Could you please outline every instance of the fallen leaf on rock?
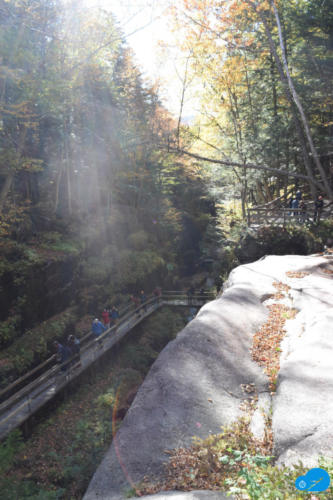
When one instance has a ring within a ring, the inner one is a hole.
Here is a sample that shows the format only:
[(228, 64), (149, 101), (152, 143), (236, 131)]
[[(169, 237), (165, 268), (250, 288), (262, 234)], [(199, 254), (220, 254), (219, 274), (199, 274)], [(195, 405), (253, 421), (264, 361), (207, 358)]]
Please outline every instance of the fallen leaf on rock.
[(286, 275), (291, 278), (302, 278), (311, 274), (308, 272), (303, 272), (289, 271), (285, 273), (287, 274)]
[[(280, 344), (286, 332), (284, 326), (287, 318), (294, 318), (296, 314), (292, 314), (293, 311), (284, 304), (275, 303), (267, 307), (269, 310), (269, 316), (267, 322), (261, 327), (259, 331), (254, 334), (251, 352), (252, 354), (252, 359), (265, 368), (265, 372), (268, 376), (270, 381), (270, 387), (271, 391), (275, 391), (276, 379), (280, 367), (279, 362), (281, 349)], [(273, 298), (278, 301), (284, 297), (284, 292), (289, 292), (290, 286), (275, 281), (273, 284), (277, 291)]]
[(255, 391), (256, 389), (255, 384), (251, 383), (249, 384), (241, 384), (241, 389), (242, 387), (243, 392), (250, 393), (256, 392)]

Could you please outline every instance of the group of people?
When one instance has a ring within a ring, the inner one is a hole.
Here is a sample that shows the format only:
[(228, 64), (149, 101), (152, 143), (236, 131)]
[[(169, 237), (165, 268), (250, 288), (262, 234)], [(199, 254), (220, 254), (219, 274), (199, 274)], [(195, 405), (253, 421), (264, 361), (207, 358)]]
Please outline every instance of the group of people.
[(114, 306), (110, 307), (110, 306), (103, 310), (102, 315), (102, 322), (97, 318), (93, 319), (91, 330), (92, 328), (92, 333), (94, 337), (98, 342), (101, 347), (102, 344), (100, 338), (101, 334), (112, 326), (116, 325), (119, 318), (119, 313), (118, 309)]
[[(145, 303), (148, 299), (144, 290), (141, 290), (139, 294), (132, 294), (130, 298), (136, 309), (140, 307), (141, 304), (144, 312), (147, 310)], [(157, 301), (161, 298), (162, 292), (161, 288), (157, 286), (153, 291), (152, 294), (156, 301)], [(140, 308), (137, 312), (138, 315), (141, 315), (141, 310)]]
[(142, 304), (147, 301), (147, 297), (144, 291), (145, 290), (141, 290), (139, 294), (132, 294), (130, 298), (135, 307), (137, 308)]
[(61, 371), (66, 372), (69, 368), (69, 367), (78, 363), (80, 364), (80, 340), (73, 335), (69, 335), (67, 342), (62, 344), (58, 340), (54, 341), (54, 345), (56, 352), (57, 362), (61, 364)]
[[(299, 217), (299, 221), (305, 223), (309, 218), (306, 205), (300, 190), (298, 190), (295, 197), (290, 198), (288, 206), (293, 211), (288, 213), (290, 215), (292, 214)], [(323, 198), (320, 194), (315, 201), (314, 206), (314, 211), (313, 222), (319, 222), (322, 211), (324, 206)]]
[(106, 308), (105, 308), (102, 313), (102, 317), (103, 323), (106, 328), (108, 328), (116, 324), (119, 318), (119, 313), (118, 309), (114, 306)]
[[(56, 350), (57, 360), (61, 365), (61, 370), (66, 371), (73, 365), (80, 361), (80, 341), (73, 335), (69, 335), (66, 343), (61, 343), (58, 341), (54, 341), (54, 345)], [(94, 337), (100, 346), (102, 346), (102, 342), (101, 338), (102, 333), (114, 325), (116, 325), (120, 316), (119, 311), (115, 306), (104, 308), (102, 315), (102, 321), (96, 317), (92, 322), (91, 330)], [(145, 312), (147, 310), (145, 303), (147, 301), (147, 297), (143, 289), (139, 294), (133, 295), (131, 296), (131, 300), (137, 309), (141, 304)], [(156, 287), (153, 291), (152, 295), (158, 301), (162, 295), (162, 291), (160, 287)], [(141, 308), (136, 312), (141, 316)]]

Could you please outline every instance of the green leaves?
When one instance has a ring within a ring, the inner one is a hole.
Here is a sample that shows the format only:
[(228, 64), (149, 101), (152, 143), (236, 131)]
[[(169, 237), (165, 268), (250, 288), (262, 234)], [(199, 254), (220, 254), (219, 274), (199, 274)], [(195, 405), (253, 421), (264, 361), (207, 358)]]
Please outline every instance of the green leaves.
[(10, 468), (14, 464), (16, 456), (19, 453), (23, 446), (23, 440), (21, 432), (16, 430), (9, 434), (4, 443), (0, 444), (0, 475), (4, 475)]

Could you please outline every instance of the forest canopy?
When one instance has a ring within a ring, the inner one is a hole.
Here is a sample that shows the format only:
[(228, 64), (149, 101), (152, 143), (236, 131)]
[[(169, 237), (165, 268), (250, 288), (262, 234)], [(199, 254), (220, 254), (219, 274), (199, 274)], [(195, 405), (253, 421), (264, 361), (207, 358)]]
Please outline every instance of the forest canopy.
[(259, 204), (279, 196), (283, 187), (286, 192), (290, 184), (303, 187), (313, 200), (319, 192), (332, 201), (332, 171), (333, 99), (332, 85), (333, 77), (333, 18), (331, 2), (310, 0), (225, 0), (182, 0), (169, 11), (176, 35), (186, 60), (183, 82), (185, 90), (189, 80), (196, 83), (201, 104), (200, 115), (191, 130), (193, 147), (187, 153), (195, 153), (197, 158), (214, 159), (227, 184), (233, 181), (239, 185), (244, 209), (249, 202)]
[[(179, 96), (180, 116), (174, 119), (160, 103), (157, 86), (144, 80), (112, 14), (102, 9), (85, 9), (77, 2), (38, 0), (0, 0), (0, 32), (1, 48), (0, 71), (0, 189), (1, 233), (5, 236), (13, 225), (23, 231), (34, 206), (61, 217), (106, 210), (119, 201), (135, 208), (154, 204), (160, 208), (179, 180), (180, 172), (196, 176), (211, 159), (216, 165), (210, 172), (210, 186), (223, 186), (225, 192), (242, 199), (243, 217), (249, 204), (260, 204), (300, 186), (313, 200), (319, 192), (332, 201), (332, 141), (333, 119), (332, 73), (333, 23), (330, 3), (312, 0), (278, 1), (226, 0), (183, 0), (169, 8), (169, 16), (178, 44), (184, 55), (183, 94)], [(201, 105), (195, 122), (189, 126), (182, 125), (183, 99), (190, 82), (196, 88)]]
[(24, 222), (29, 226), (34, 209), (52, 216), (65, 217), (85, 216), (94, 213), (110, 213), (111, 205), (120, 204), (138, 209), (152, 210), (155, 220), (160, 216), (159, 211), (170, 212), (171, 193), (182, 180), (180, 176), (195, 178), (198, 172), (190, 166), (191, 161), (183, 162), (182, 168), (159, 144), (167, 144), (167, 139), (175, 125), (173, 118), (161, 104), (154, 84), (144, 80), (124, 39), (111, 13), (100, 9), (84, 9), (76, 2), (62, 4), (61, 0), (0, 0), (0, 36), (1, 42), (0, 75), (0, 109), (1, 115), (0, 146), (0, 187), (1, 235), (13, 234), (13, 228), (18, 227), (24, 239)]
[(70, 328), (77, 328), (80, 337), (88, 325), (79, 323), (84, 315), (96, 315), (107, 306), (127, 304), (131, 294), (145, 288), (146, 294), (155, 287), (196, 271), (214, 235), (214, 205), (201, 163), (190, 158), (182, 159), (167, 149), (177, 129), (177, 121), (160, 102), (157, 86), (143, 77), (123, 34), (111, 12), (97, 8), (85, 8), (79, 1), (45, 0), (0, 0), (0, 342), (0, 347), (4, 349), (0, 361), (0, 383), (4, 384), (46, 359), (52, 352), (54, 338), (64, 339)]

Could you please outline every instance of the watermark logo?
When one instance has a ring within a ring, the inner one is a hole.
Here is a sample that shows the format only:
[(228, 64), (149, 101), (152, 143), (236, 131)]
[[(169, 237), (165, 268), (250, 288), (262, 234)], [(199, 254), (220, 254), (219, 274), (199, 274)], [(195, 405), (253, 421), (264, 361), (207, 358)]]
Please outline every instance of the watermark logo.
[(327, 471), (323, 469), (319, 468), (311, 468), (304, 476), (300, 476), (296, 479), (295, 484), (296, 488), (301, 491), (312, 492), (322, 492), (328, 489), (330, 485), (330, 477)]

